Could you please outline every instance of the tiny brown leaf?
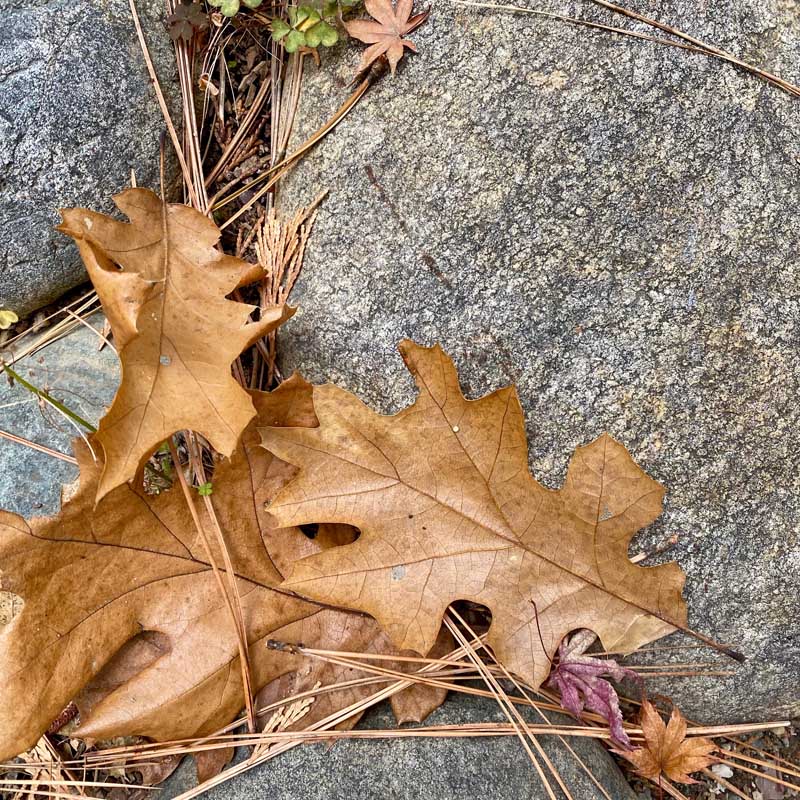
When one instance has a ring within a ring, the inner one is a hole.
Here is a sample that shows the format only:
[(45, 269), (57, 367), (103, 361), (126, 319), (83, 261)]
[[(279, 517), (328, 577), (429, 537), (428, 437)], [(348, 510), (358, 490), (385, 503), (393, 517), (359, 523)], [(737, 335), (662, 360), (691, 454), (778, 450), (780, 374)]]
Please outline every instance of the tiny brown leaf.
[(363, 54), (358, 70), (360, 73), (367, 69), (379, 58), (385, 55), (393, 75), (406, 47), (416, 53), (416, 47), (410, 40), (402, 38), (424, 22), (428, 15), (428, 11), (412, 16), (413, 0), (399, 0), (394, 7), (391, 0), (366, 0), (365, 7), (374, 20), (356, 20), (344, 23), (350, 36), (370, 45)]
[(657, 782), (662, 774), (672, 781), (687, 784), (697, 783), (688, 774), (704, 769), (716, 760), (709, 755), (717, 748), (714, 742), (709, 739), (701, 737), (686, 737), (687, 727), (686, 722), (679, 709), (673, 708), (669, 723), (665, 724), (659, 713), (649, 701), (643, 700), (640, 721), (646, 744), (643, 748), (631, 752), (623, 751), (618, 753), (631, 762), (642, 776)]

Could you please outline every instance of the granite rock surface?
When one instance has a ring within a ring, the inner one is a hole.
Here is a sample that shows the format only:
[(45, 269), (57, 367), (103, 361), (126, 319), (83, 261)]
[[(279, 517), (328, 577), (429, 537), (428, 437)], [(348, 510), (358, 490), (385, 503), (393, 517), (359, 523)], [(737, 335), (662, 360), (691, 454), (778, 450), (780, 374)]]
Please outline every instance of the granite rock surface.
[[(130, 184), (132, 170), (139, 185), (158, 189), (159, 141), (164, 125), (138, 43), (127, 0), (0, 0), (3, 24), (0, 30), (0, 306), (23, 315), (49, 302), (87, 278), (74, 243), (54, 231), (60, 207), (84, 206), (108, 212), (114, 207), (110, 197)], [(175, 82), (174, 53), (163, 23), (165, 5), (161, 0), (140, 0), (137, 4), (156, 68), (166, 90)]]
[[(43, 349), (14, 363), (14, 368), (21, 377), (37, 388), (41, 389), (95, 426), (113, 398), (119, 380), (119, 366), (116, 354), (108, 345), (99, 350), (99, 337), (82, 325), (65, 337), (48, 345)], [(78, 473), (77, 466), (0, 437), (0, 509), (19, 514), (27, 518), (57, 514), (60, 508), (61, 486), (74, 481)], [(0, 429), (67, 455), (72, 455), (72, 442), (79, 432), (68, 420), (21, 385), (8, 382), (5, 374), (0, 379)], [(103, 315), (96, 314), (86, 321), (98, 331), (102, 328)], [(10, 354), (6, 349), (0, 354), (7, 359)], [(35, 341), (35, 335), (30, 335), (26, 343)]]
[[(473, 397), (515, 382), (526, 414), (532, 471), (546, 486), (560, 487), (572, 449), (607, 431), (627, 445), (638, 462), (668, 489), (663, 516), (633, 542), (631, 554), (655, 549), (677, 535), (677, 545), (646, 564), (675, 558), (688, 575), (685, 593), (693, 628), (742, 650), (749, 660), (742, 666), (704, 649), (657, 652), (659, 662), (715, 662), (733, 676), (652, 681), (649, 689), (671, 695), (688, 716), (710, 721), (784, 717), (800, 714), (800, 428), (799, 291), (800, 118), (797, 99), (733, 67), (685, 51), (521, 15), (435, 3), (428, 23), (412, 35), (420, 54), (407, 57), (395, 78), (384, 78), (290, 176), (279, 199), (287, 212), (328, 187), (293, 299), (302, 309), (279, 336), (285, 374), (298, 367), (313, 382), (336, 381), (385, 414), (410, 403), (414, 390), (395, 347), (403, 337), (440, 344), (455, 358), (466, 394)], [(796, 3), (783, 0), (641, 0), (636, 8), (794, 80), (800, 80), (800, 17)], [(301, 142), (336, 110), (350, 91), (360, 48), (340, 46), (305, 78), (295, 142)], [(632, 25), (585, 2), (567, 2), (559, 10), (613, 24)], [(693, 641), (677, 635), (667, 645)]]

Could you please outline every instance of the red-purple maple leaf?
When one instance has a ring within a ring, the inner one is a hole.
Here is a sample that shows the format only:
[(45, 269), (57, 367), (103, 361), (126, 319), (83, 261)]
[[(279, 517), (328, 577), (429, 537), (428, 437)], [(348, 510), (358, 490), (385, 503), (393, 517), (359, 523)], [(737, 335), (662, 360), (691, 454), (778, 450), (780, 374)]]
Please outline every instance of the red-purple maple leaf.
[(623, 720), (616, 691), (610, 682), (604, 678), (609, 677), (616, 681), (620, 681), (627, 677), (639, 680), (639, 676), (631, 670), (620, 666), (615, 660), (598, 658), (584, 654), (586, 650), (595, 640), (596, 636), (593, 632), (584, 629), (573, 635), (569, 640), (565, 638), (559, 646), (558, 661), (550, 675), (549, 684), (560, 693), (562, 707), (579, 719), (585, 708), (598, 714), (608, 722), (613, 740), (627, 749), (633, 749), (623, 726)]

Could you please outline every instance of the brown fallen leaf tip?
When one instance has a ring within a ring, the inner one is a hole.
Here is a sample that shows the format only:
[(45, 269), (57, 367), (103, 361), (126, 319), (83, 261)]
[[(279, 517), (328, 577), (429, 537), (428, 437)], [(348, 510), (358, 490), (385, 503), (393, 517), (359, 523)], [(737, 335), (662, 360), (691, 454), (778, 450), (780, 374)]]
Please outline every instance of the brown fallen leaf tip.
[(626, 551), (633, 534), (659, 516), (664, 489), (634, 463), (624, 446), (605, 435), (574, 452), (564, 486), (556, 492), (543, 487), (530, 475), (523, 414), (515, 390), (509, 386), (473, 402), (463, 398), (454, 364), (438, 346), (426, 348), (406, 340), (400, 351), (420, 390), (415, 404), (392, 417), (377, 415), (349, 392), (331, 385), (314, 387), (313, 397), (319, 428), (263, 428), (263, 445), (281, 459), (300, 467), (300, 474), (277, 495), (269, 510), (281, 526), (338, 521), (361, 529), (358, 541), (298, 561), (284, 586), (319, 601), (361, 610), (377, 618), (399, 649), (427, 653), (432, 648), (448, 604), (463, 599), (486, 605), (493, 614), (487, 640), (505, 666), (537, 688), (547, 676), (559, 641), (572, 630), (589, 628), (598, 634), (606, 650), (629, 652), (686, 624), (686, 606), (681, 594), (685, 576), (675, 563), (645, 568), (632, 564)]
[(255, 415), (252, 400), (230, 374), (230, 365), (243, 350), (293, 315), (294, 311), (285, 305), (264, 308), (258, 322), (247, 323), (255, 307), (225, 299), (252, 267), (215, 249), (221, 233), (211, 219), (182, 204), (165, 204), (150, 190), (138, 188), (126, 190), (114, 198), (116, 205), (130, 220), (129, 224), (86, 209), (64, 209), (59, 230), (74, 238), (114, 333), (121, 361), (121, 383), (111, 407), (100, 423), (96, 439), (103, 447), (105, 467), (97, 486), (97, 500), (132, 478), (152, 452), (174, 432), (187, 428), (202, 434), (221, 454), (231, 455), (244, 428)]
[(631, 752), (618, 753), (635, 765), (638, 773), (656, 783), (662, 774), (672, 781), (687, 784), (697, 783), (688, 774), (704, 769), (717, 760), (709, 755), (718, 748), (713, 741), (702, 737), (686, 737), (687, 724), (679, 709), (674, 707), (668, 724), (666, 724), (658, 712), (649, 701), (643, 700), (640, 722), (645, 740), (645, 747)]
[[(153, 497), (127, 483), (94, 503), (102, 465), (94, 463), (85, 445), (76, 445), (81, 472), (81, 487), (57, 517), (26, 521), (14, 514), (0, 512), (0, 588), (23, 598), (22, 610), (0, 632), (0, 761), (29, 749), (73, 699), (80, 713), (80, 725), (73, 735), (95, 739), (139, 735), (163, 741), (206, 735), (231, 721), (244, 704), (236, 634), (179, 486)], [(235, 569), (250, 650), (250, 665), (255, 692), (280, 680), (295, 692), (353, 677), (344, 667), (311, 668), (307, 659), (267, 650), (266, 641), (273, 637), (327, 649), (392, 653), (391, 643), (373, 619), (295, 598), (275, 590), (295, 559), (319, 551), (327, 537), (310, 540), (298, 529), (275, 529), (263, 506), (296, 471), (261, 448), (256, 424), (316, 425), (309, 385), (296, 375), (272, 393), (251, 392), (250, 397), (258, 412), (231, 459), (216, 467), (212, 500)], [(375, 692), (369, 685), (319, 696), (311, 710), (323, 717)], [(398, 715), (406, 718), (422, 705), (432, 711), (444, 698), (437, 690), (421, 702), (419, 686), (413, 696), (397, 698)], [(202, 521), (208, 532), (212, 523), (203, 511)], [(340, 530), (333, 540), (346, 540)]]
[(385, 55), (393, 75), (406, 47), (416, 53), (416, 47), (410, 40), (402, 38), (425, 21), (429, 13), (428, 11), (412, 16), (413, 0), (399, 0), (394, 8), (391, 0), (366, 0), (365, 5), (367, 11), (374, 20), (357, 20), (344, 23), (350, 36), (370, 45), (364, 52), (358, 69), (359, 74), (369, 68), (376, 60)]

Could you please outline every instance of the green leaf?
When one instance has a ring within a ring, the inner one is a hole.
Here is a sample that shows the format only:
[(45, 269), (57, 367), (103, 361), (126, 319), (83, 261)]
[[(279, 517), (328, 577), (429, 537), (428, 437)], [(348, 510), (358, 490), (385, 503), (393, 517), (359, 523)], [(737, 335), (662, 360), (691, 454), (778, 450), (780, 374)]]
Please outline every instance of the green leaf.
[(324, 47), (333, 47), (339, 40), (339, 35), (337, 30), (333, 27), (324, 22), (320, 24), (324, 26), (321, 42)]
[(305, 32), (306, 44), (310, 47), (317, 47), (321, 44), (326, 47), (332, 47), (338, 40), (338, 33), (334, 28), (326, 23), (321, 21)]
[(291, 31), (291, 27), (283, 20), (278, 18), (272, 20), (271, 26), (272, 36), (275, 41), (279, 41)]
[(259, 7), (264, 0), (242, 0), (248, 8), (254, 9)]
[(199, 495), (204, 497), (207, 496), (211, 496), (213, 493), (213, 487), (211, 482), (207, 482), (198, 486), (197, 489)]
[(233, 17), (239, 11), (240, 5), (239, 0), (221, 0), (220, 9), (224, 16)]
[(339, 7), (339, 3), (335, 0), (326, 0), (323, 5), (323, 10), (322, 15), (326, 18), (334, 17), (338, 12)]
[[(309, 6), (301, 6), (298, 13), (298, 23), (296, 27), (300, 31), (304, 32), (308, 30), (321, 20), (321, 18), (319, 13), (313, 8)], [(299, 17), (303, 16), (302, 21)]]
[(299, 27), (303, 22), (307, 20), (310, 14), (314, 9), (309, 6), (305, 5), (299, 7), (295, 9), (295, 19), (292, 23), (293, 27)]
[(288, 53), (293, 53), (306, 44), (305, 34), (303, 32), (296, 30), (292, 30), (286, 37), (284, 41), (284, 47)]
[(307, 46), (314, 48), (318, 47), (321, 42), (321, 34), (319, 30), (320, 26), (326, 23), (319, 23), (305, 31), (305, 39)]

